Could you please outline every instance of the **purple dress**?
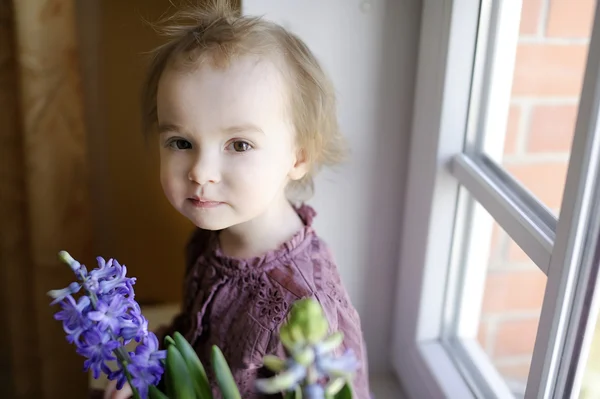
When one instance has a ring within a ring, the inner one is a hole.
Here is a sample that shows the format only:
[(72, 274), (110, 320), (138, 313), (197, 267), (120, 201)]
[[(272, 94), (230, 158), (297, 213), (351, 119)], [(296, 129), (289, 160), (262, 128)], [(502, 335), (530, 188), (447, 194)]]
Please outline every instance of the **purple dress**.
[(355, 397), (361, 399), (369, 398), (367, 359), (358, 313), (352, 305), (342, 283), (336, 266), (326, 245), (315, 233), (311, 226), (316, 211), (304, 204), (297, 211), (306, 226), (278, 249), (262, 256), (249, 259), (238, 259), (225, 256), (218, 246), (217, 233), (199, 229), (194, 232), (188, 244), (186, 253), (187, 267), (184, 283), (183, 307), (170, 326), (161, 327), (157, 333), (161, 344), (163, 335), (179, 331), (192, 344), (206, 368), (213, 387), (216, 387), (210, 363), (210, 352), (212, 345), (217, 345), (223, 351), (244, 399), (264, 397), (254, 391), (254, 379), (270, 376), (268, 371), (262, 367), (262, 357), (267, 354), (285, 355), (278, 336), (278, 330), (284, 321), (292, 303), (300, 298), (311, 297), (319, 301), (330, 324), (330, 329), (344, 332), (344, 343), (338, 352), (352, 348), (360, 361), (361, 367), (353, 382)]

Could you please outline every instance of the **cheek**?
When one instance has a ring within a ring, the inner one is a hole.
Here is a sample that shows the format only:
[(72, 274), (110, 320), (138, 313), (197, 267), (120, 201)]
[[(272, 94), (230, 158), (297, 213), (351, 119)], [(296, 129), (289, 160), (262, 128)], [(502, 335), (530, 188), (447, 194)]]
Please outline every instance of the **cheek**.
[(168, 198), (172, 200), (175, 194), (178, 190), (178, 187), (182, 185), (182, 168), (176, 157), (170, 156), (167, 154), (161, 154), (160, 161), (160, 180), (163, 190)]
[(225, 173), (230, 186), (235, 187), (236, 191), (240, 192), (245, 191), (240, 194), (251, 195), (255, 198), (260, 197), (271, 197), (276, 194), (280, 190), (282, 190), (289, 172), (289, 162), (280, 155), (257, 151), (253, 154), (239, 159), (229, 164)]

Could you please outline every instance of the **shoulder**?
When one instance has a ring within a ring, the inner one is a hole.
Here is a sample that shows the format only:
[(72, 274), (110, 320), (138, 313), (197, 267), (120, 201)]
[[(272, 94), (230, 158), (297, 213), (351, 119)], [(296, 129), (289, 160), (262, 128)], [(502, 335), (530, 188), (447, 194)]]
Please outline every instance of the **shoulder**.
[(271, 281), (298, 298), (310, 296), (316, 292), (321, 290), (324, 283), (328, 280), (337, 275), (337, 270), (328, 247), (323, 240), (314, 233), (307, 237), (301, 251), (296, 251), (285, 258), (281, 260), (280, 264), (267, 272), (267, 276)]
[(342, 281), (340, 274), (329, 247), (318, 235), (314, 234), (310, 238), (310, 244), (305, 246), (305, 250), (290, 258), (279, 267), (269, 271), (267, 274), (272, 283), (283, 290), (283, 295), (290, 303), (302, 298), (312, 297), (318, 300), (331, 322), (335, 324), (338, 312), (347, 312), (354, 313), (354, 309)]

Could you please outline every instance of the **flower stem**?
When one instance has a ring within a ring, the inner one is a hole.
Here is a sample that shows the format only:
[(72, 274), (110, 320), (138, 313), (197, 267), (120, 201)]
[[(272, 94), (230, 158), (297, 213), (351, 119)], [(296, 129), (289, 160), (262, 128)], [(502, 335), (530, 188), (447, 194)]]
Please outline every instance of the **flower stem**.
[[(142, 399), (140, 396), (138, 391), (135, 387), (132, 382), (132, 377), (127, 368), (127, 366), (131, 361), (129, 354), (125, 351), (123, 346), (121, 346), (112, 351), (116, 356), (118, 362), (124, 373), (132, 391), (133, 395), (135, 399)], [(97, 310), (97, 304), (98, 300), (95, 293), (90, 291), (86, 289), (89, 296), (93, 308)], [(112, 339), (118, 342), (118, 340), (111, 329), (109, 332)], [(85, 277), (80, 271), (80, 275), (84, 288), (85, 286)]]
[(142, 399), (139, 394), (139, 393), (132, 383), (132, 378), (127, 368), (128, 361), (123, 361), (121, 364), (128, 382), (132, 390), (134, 398), (137, 399)]
[[(132, 390), (135, 399), (142, 399), (139, 394), (139, 393), (135, 387), (132, 382), (132, 377), (127, 368), (127, 366), (131, 360), (129, 356), (122, 346), (114, 350), (117, 360), (121, 367)], [(112, 336), (112, 331), (111, 334)]]

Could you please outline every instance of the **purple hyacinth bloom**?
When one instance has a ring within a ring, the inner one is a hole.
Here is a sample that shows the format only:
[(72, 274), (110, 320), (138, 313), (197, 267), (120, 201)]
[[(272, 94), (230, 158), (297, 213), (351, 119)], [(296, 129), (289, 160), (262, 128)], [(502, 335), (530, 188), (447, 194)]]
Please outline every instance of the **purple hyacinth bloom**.
[[(61, 309), (54, 317), (62, 322), (68, 341), (76, 345), (77, 353), (85, 357), (84, 371), (92, 370), (93, 378), (98, 378), (101, 372), (106, 374), (110, 380), (117, 379), (117, 388), (121, 389), (127, 379), (126, 368), (131, 378), (132, 384), (143, 397), (147, 396), (149, 386), (158, 384), (164, 371), (164, 366), (162, 360), (166, 358), (166, 351), (159, 351), (157, 337), (148, 331), (148, 321), (142, 316), (140, 307), (134, 300), (134, 286), (136, 279), (126, 277), (127, 268), (113, 259), (105, 260), (101, 257), (97, 258), (98, 267), (90, 271), (64, 251), (59, 255), (73, 270), (78, 281), (70, 284), (67, 288), (48, 292), (54, 299), (53, 304), (61, 302)], [(140, 343), (134, 352), (125, 352), (123, 346), (133, 339)], [(114, 371), (107, 366), (106, 361), (118, 360), (118, 369)], [(83, 288), (84, 294), (77, 300), (72, 296)]]
[(92, 323), (86, 316), (87, 311), (92, 308), (89, 297), (83, 295), (76, 303), (73, 297), (69, 295), (61, 302), (62, 310), (53, 315), (56, 320), (63, 321), (63, 329), (67, 334), (66, 338), (69, 343), (73, 343), (79, 340), (81, 334), (91, 327)]
[(88, 319), (98, 322), (98, 326), (101, 331), (105, 331), (109, 328), (113, 333), (118, 335), (120, 330), (120, 318), (124, 316), (125, 313), (130, 305), (127, 299), (119, 295), (115, 295), (108, 304), (104, 300), (104, 298), (98, 300), (96, 304), (96, 310), (88, 312)]
[(68, 328), (63, 326), (63, 328), (66, 333), (66, 338), (67, 342), (71, 343), (75, 343), (80, 341), (81, 335), (85, 332), (92, 326), (92, 322), (88, 319), (84, 318), (82, 324), (76, 326), (72, 328)]
[(88, 274), (87, 271), (84, 274), (85, 281), (85, 285), (87, 290), (96, 294), (100, 294), (100, 282), (111, 277), (118, 272), (112, 266), (113, 260), (111, 259), (107, 262), (101, 257), (97, 257), (98, 268), (94, 269)]
[(325, 391), (324, 387), (318, 384), (313, 384), (303, 388), (303, 398), (310, 399), (325, 399)]
[(160, 366), (161, 364), (160, 360), (166, 358), (166, 350), (158, 350), (159, 345), (157, 337), (153, 332), (149, 332), (147, 336), (136, 348), (132, 358), (132, 363), (137, 365), (150, 367), (155, 366)]
[(137, 390), (141, 398), (147, 398), (148, 394), (149, 386), (158, 384), (160, 380), (160, 376), (162, 373), (162, 368), (160, 374), (157, 373), (158, 370), (154, 370), (150, 368), (141, 367), (134, 364), (132, 364), (127, 366), (132, 378), (132, 384)]
[(84, 321), (84, 317), (83, 313), (90, 305), (90, 301), (89, 297), (85, 296), (80, 297), (76, 303), (75, 299), (70, 294), (61, 302), (62, 310), (53, 315), (56, 320), (63, 321), (64, 328), (71, 330), (75, 328)]
[(52, 306), (58, 303), (63, 301), (66, 297), (74, 294), (78, 292), (81, 288), (81, 284), (75, 282), (71, 282), (69, 286), (63, 289), (55, 290), (48, 291), (48, 295), (54, 299), (51, 303)]
[(108, 333), (98, 331), (97, 329), (92, 328), (83, 333), (83, 342), (75, 342), (77, 346), (77, 353), (88, 358), (84, 363), (84, 371), (92, 370), (94, 379), (97, 379), (100, 374), (100, 370), (105, 371), (105, 362), (115, 360), (112, 352), (120, 346), (119, 342), (112, 339)]
[(111, 278), (100, 281), (99, 292), (103, 294), (108, 293), (114, 290), (117, 293), (121, 295), (128, 295), (133, 298), (134, 295), (133, 286), (136, 280), (135, 278), (127, 278), (126, 275), (127, 270), (126, 266), (120, 264), (115, 260), (111, 259), (112, 263), (111, 268), (113, 272)]
[(130, 312), (121, 319), (120, 334), (124, 339), (126, 344), (130, 342), (133, 338), (137, 342), (139, 342), (148, 335), (148, 321), (141, 313), (137, 304), (138, 303), (133, 302), (134, 306)]
[(145, 397), (148, 391), (148, 386), (158, 384), (163, 373), (163, 366), (160, 360), (166, 358), (166, 350), (158, 350), (158, 339), (154, 333), (149, 332), (146, 338), (136, 347), (135, 352), (130, 353), (131, 359), (131, 363), (128, 368), (133, 378), (132, 382), (140, 393), (141, 397)]
[(359, 366), (359, 363), (354, 353), (350, 348), (339, 357), (335, 357), (330, 355), (318, 356), (315, 360), (316, 367), (320, 374), (330, 377), (335, 376), (346, 376), (355, 372)]
[(118, 369), (109, 373), (107, 373), (107, 378), (112, 381), (113, 380), (117, 379), (117, 384), (116, 386), (117, 390), (123, 389), (122, 388), (127, 381), (126, 376), (122, 369), (120, 368)]

